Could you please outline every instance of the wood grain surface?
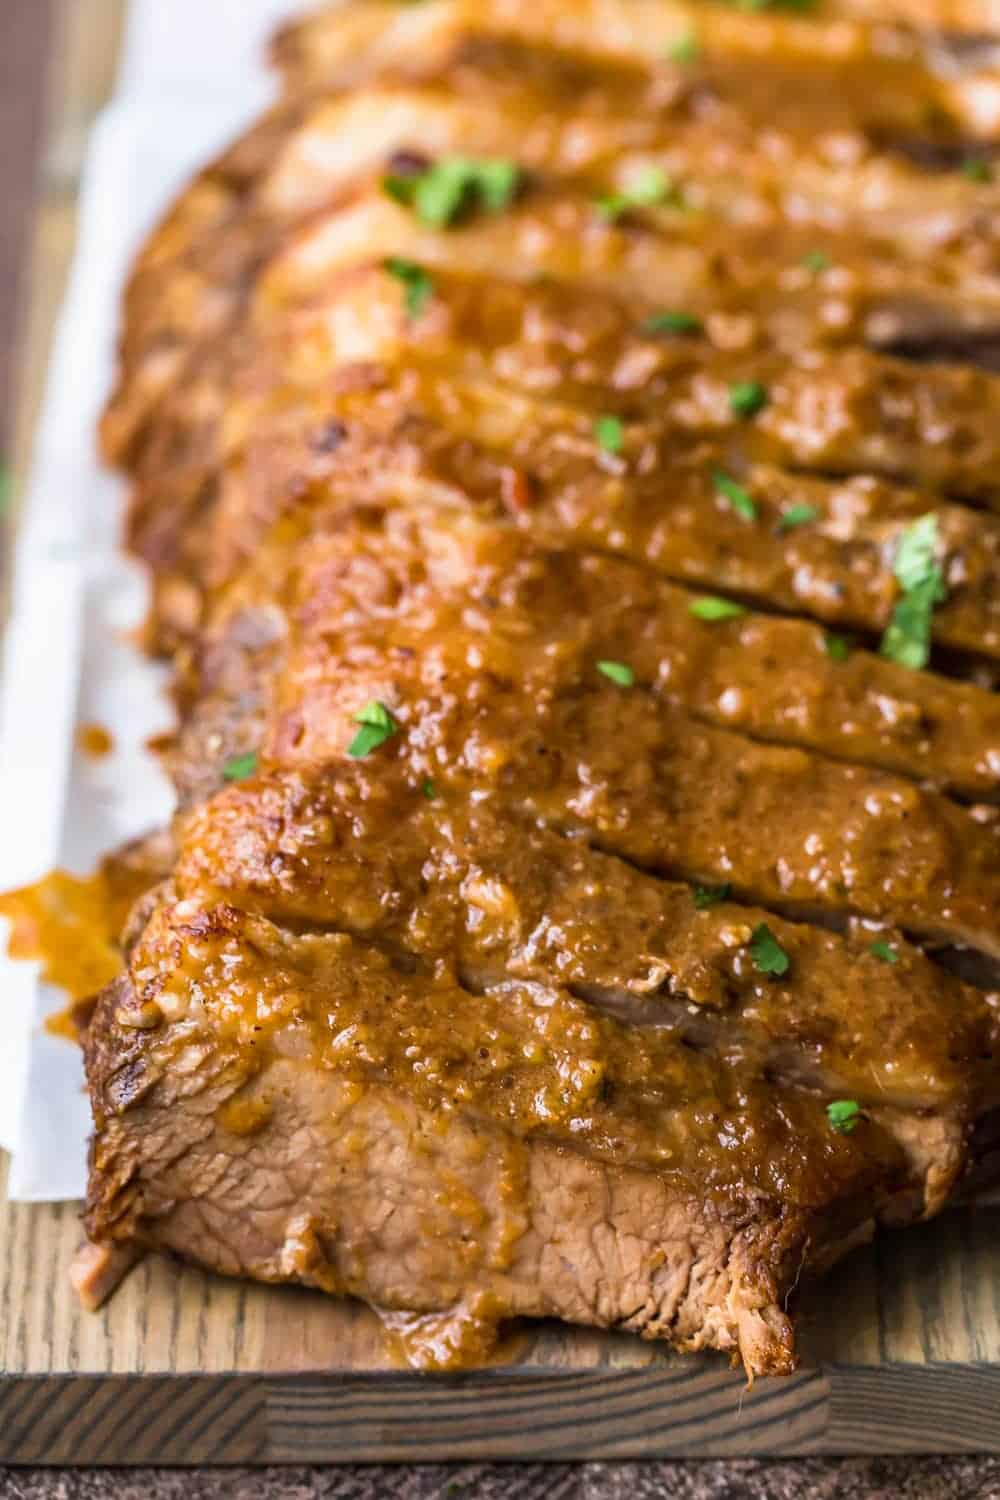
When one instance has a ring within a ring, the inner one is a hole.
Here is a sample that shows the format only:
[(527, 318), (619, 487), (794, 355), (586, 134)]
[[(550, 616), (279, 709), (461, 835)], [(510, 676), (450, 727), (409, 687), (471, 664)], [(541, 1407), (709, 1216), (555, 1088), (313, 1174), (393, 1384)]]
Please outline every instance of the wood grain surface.
[(791, 1379), (747, 1382), (719, 1358), (679, 1358), (633, 1339), (542, 1325), (517, 1338), (509, 1365), (459, 1377), (428, 1378), (403, 1371), (376, 1318), (362, 1306), (292, 1289), (228, 1282), (153, 1256), (137, 1268), (100, 1315), (82, 1313), (68, 1289), (68, 1265), (80, 1233), (75, 1205), (8, 1205), (0, 1220), (0, 1462), (228, 1463), (519, 1457), (612, 1457), (884, 1452), (1000, 1451), (1000, 1216), (995, 1209), (964, 1209), (913, 1231), (885, 1236), (852, 1257), (805, 1297), (805, 1368)]
[[(423, 1378), (401, 1369), (374, 1316), (359, 1306), (299, 1291), (231, 1283), (152, 1257), (137, 1268), (101, 1315), (81, 1313), (68, 1287), (68, 1266), (80, 1234), (76, 1207), (5, 1205), (5, 1162), (0, 1156), (0, 1463), (172, 1464), (638, 1456), (1000, 1451), (1000, 1209), (965, 1208), (907, 1234), (886, 1235), (855, 1255), (805, 1298), (804, 1370), (788, 1380), (758, 1380), (752, 1389), (719, 1358), (679, 1359), (635, 1340), (542, 1325), (517, 1337), (507, 1365), (460, 1377)], [(51, 116), (20, 361), (15, 451), (19, 471), (25, 466), (54, 319), (73, 247), (76, 184), (88, 125), (109, 91), (120, 32), (121, 0), (67, 0), (57, 8), (50, 94)]]

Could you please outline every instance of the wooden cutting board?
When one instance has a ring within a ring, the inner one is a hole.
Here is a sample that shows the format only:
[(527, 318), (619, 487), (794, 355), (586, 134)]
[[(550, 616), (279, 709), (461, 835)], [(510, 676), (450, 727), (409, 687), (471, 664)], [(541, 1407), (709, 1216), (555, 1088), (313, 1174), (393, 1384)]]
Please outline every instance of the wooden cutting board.
[(851, 1257), (806, 1300), (805, 1367), (793, 1378), (757, 1381), (752, 1388), (719, 1357), (674, 1357), (633, 1339), (539, 1324), (516, 1339), (507, 1364), (461, 1377), (421, 1377), (402, 1368), (374, 1316), (361, 1306), (302, 1291), (228, 1282), (153, 1256), (138, 1267), (99, 1316), (80, 1312), (68, 1283), (68, 1265), (80, 1235), (76, 1205), (0, 1207), (0, 1462), (173, 1464), (778, 1454), (1000, 1450), (1000, 1211), (967, 1208), (914, 1231), (889, 1235)]
[[(460, 1377), (421, 1377), (402, 1369), (374, 1317), (365, 1308), (302, 1292), (231, 1283), (153, 1257), (138, 1267), (100, 1316), (81, 1313), (68, 1284), (68, 1266), (80, 1236), (76, 1206), (6, 1205), (6, 1162), (0, 1154), (0, 1463), (225, 1463), (781, 1454), (1000, 1450), (1000, 1209), (970, 1208), (857, 1252), (811, 1295), (806, 1307), (805, 1366), (790, 1379), (747, 1382), (718, 1358), (677, 1358), (632, 1339), (543, 1326), (519, 1335), (504, 1366)], [(75, 184), (87, 125), (109, 89), (119, 38), (122, 0), (66, 1), (52, 86), (51, 131), (32, 269), (32, 293), (23, 358), (14, 469), (23, 474), (51, 330), (73, 244)]]

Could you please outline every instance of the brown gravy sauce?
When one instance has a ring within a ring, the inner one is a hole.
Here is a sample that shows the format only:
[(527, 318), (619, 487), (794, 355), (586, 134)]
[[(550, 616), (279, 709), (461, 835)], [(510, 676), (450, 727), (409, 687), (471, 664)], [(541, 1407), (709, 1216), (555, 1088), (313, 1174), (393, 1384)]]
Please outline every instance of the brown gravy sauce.
[(386, 1356), (399, 1368), (441, 1373), (510, 1365), (526, 1357), (531, 1341), (530, 1324), (517, 1322), (497, 1322), (502, 1310), (497, 1309), (491, 1319), (487, 1309), (472, 1310), (462, 1305), (441, 1313), (415, 1314), (374, 1308), (382, 1329)]
[(33, 884), (0, 894), (0, 915), (11, 923), (8, 951), (10, 958), (41, 960), (43, 981), (65, 992), (69, 1003), (46, 1020), (46, 1031), (77, 1043), (88, 1015), (87, 1003), (120, 974), (123, 964), (119, 941), (128, 911), (136, 898), (152, 883), (147, 874), (125, 859), (111, 856), (91, 876), (81, 877), (57, 868)]
[(85, 723), (78, 726), (76, 739), (79, 749), (90, 758), (99, 759), (107, 756), (113, 751), (115, 742), (112, 733), (104, 726), (98, 723)]

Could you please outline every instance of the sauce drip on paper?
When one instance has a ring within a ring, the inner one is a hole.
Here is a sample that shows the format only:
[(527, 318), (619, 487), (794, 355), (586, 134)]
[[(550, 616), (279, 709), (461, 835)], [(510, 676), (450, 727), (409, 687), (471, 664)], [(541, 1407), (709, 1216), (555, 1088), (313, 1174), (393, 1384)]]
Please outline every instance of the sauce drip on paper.
[(46, 1030), (76, 1042), (86, 1011), (82, 1003), (95, 996), (122, 971), (120, 939), (130, 907), (157, 879), (158, 872), (130, 849), (105, 859), (95, 873), (83, 878), (58, 869), (32, 884), (0, 895), (0, 915), (12, 923), (7, 952), (14, 959), (41, 959), (43, 980), (67, 993), (69, 1004), (47, 1020)]
[(114, 738), (110, 731), (100, 723), (86, 723), (79, 726), (77, 732), (77, 743), (81, 751), (90, 758), (99, 759), (109, 755), (114, 748)]
[(96, 994), (120, 972), (122, 964), (113, 923), (118, 912), (110, 884), (103, 870), (85, 879), (57, 869), (32, 885), (0, 895), (0, 914), (12, 922), (8, 951), (13, 959), (41, 959), (43, 980), (65, 991), (71, 1004), (48, 1019), (46, 1028), (54, 1034), (76, 1041), (80, 1033), (74, 1014), (79, 1003)]

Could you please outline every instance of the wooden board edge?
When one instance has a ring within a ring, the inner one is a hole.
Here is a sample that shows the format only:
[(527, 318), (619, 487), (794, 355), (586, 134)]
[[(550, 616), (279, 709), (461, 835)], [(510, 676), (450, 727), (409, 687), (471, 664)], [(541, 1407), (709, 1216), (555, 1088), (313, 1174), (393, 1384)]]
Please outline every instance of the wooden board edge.
[(1000, 1366), (980, 1364), (833, 1366), (747, 1387), (743, 1377), (713, 1361), (691, 1360), (690, 1367), (639, 1371), (490, 1371), (447, 1379), (401, 1374), (305, 1376), (37, 1376), (0, 1378), (0, 1462), (11, 1465), (272, 1464), (501, 1460), (788, 1456), (851, 1454), (1000, 1452)]
[(249, 1464), (267, 1461), (267, 1393), (262, 1378), (236, 1375), (208, 1376), (96, 1375), (0, 1376), (0, 1464), (43, 1466)]

